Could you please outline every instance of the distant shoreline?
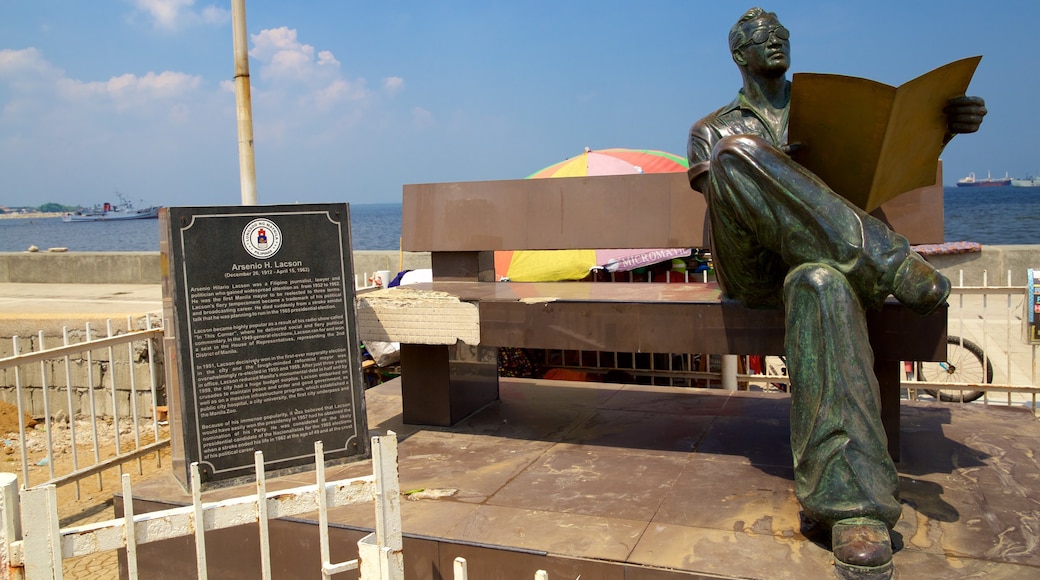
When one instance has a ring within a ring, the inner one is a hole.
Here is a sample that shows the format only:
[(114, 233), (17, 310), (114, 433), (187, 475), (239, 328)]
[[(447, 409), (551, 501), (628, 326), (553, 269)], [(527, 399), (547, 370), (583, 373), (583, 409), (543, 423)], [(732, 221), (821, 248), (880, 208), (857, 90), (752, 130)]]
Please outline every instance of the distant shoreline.
[(0, 219), (32, 219), (60, 217), (64, 215), (63, 212), (20, 212), (16, 213), (4, 213), (0, 214)]

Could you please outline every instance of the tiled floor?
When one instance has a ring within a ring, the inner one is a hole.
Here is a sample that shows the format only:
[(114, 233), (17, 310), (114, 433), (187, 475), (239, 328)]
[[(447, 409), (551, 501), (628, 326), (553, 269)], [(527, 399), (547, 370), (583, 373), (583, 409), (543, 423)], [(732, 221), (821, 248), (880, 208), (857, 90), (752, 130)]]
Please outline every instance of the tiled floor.
[[(833, 561), (821, 537), (803, 526), (795, 497), (789, 445), (786, 395), (502, 379), (501, 400), (453, 428), (423, 428), (401, 424), (399, 390), (393, 381), (367, 392), (369, 426), (372, 433), (397, 432), (399, 440), (401, 490), (456, 490), (446, 498), (402, 502), (407, 578), (450, 578), (451, 560), (460, 554), (471, 558), (471, 578), (478, 569), (497, 578), (532, 578), (536, 568), (547, 568), (551, 578), (662, 578), (684, 572), (696, 577), (783, 578), (833, 578)], [(946, 578), (955, 577), (1040, 578), (1040, 468), (1035, 451), (1040, 443), (1040, 423), (1027, 412), (1017, 409), (903, 401), (902, 460), (899, 465), (903, 515), (894, 532), (897, 577)], [(371, 505), (335, 509), (332, 521), (350, 528), (373, 526)], [(158, 482), (135, 489), (135, 499), (182, 502), (174, 487)], [(367, 474), (371, 466), (365, 461), (329, 471), (329, 478)], [(207, 493), (212, 497), (235, 495), (234, 488)]]

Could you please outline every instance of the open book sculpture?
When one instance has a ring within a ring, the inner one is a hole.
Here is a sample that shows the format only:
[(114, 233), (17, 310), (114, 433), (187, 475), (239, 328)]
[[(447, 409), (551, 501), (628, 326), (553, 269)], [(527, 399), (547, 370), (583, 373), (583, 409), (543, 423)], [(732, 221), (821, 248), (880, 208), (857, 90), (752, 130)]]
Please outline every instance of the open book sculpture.
[(964, 95), (981, 57), (975, 56), (950, 63), (896, 87), (861, 78), (830, 74), (798, 73), (792, 77), (789, 142), (798, 145), (792, 156), (796, 161), (816, 174), (835, 191), (862, 209), (869, 212), (902, 193), (935, 183), (936, 167), (948, 126), (942, 106), (953, 97)]

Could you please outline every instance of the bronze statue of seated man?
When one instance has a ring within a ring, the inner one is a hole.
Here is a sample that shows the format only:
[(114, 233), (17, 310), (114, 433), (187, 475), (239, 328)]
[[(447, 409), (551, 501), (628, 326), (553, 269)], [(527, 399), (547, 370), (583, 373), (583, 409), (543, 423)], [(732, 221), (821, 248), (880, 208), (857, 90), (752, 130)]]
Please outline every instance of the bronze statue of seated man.
[[(790, 63), (790, 33), (774, 14), (753, 7), (730, 29), (729, 46), (744, 82), (735, 100), (693, 124), (689, 134), (690, 187), (706, 195), (716, 275), (726, 297), (750, 307), (785, 309), (787, 363), (792, 385), (791, 440), (798, 498), (806, 515), (831, 530), (832, 548), (840, 574), (885, 577), (892, 573), (890, 531), (900, 516), (897, 471), (887, 451), (887, 439), (881, 422), (879, 392), (865, 321), (865, 310), (879, 307), (890, 294), (919, 315), (928, 315), (946, 302), (951, 283), (910, 248), (906, 239), (832, 191), (821, 179), (791, 159), (786, 136), (791, 85), (786, 76)], [(976, 132), (986, 111), (982, 98), (958, 96), (947, 104), (947, 141), (956, 133)]]

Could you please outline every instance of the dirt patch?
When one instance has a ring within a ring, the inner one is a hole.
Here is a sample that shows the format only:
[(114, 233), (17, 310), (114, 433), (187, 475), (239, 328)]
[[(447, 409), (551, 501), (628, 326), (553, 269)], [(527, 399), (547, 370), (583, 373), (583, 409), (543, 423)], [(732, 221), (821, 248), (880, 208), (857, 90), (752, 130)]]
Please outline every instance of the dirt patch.
[[(96, 456), (104, 459), (125, 454), (159, 440), (169, 440), (169, 427), (163, 422), (157, 425), (148, 421), (139, 421), (136, 431), (130, 419), (123, 420), (117, 427), (109, 418), (91, 422), (89, 417), (77, 416), (73, 422), (53, 420), (49, 424), (35, 422), (28, 417), (23, 444), (18, 432), (18, 414), (15, 405), (0, 403), (0, 419), (4, 434), (0, 451), (0, 471), (17, 474), (19, 485), (35, 486), (94, 464)], [(121, 493), (123, 472), (130, 475), (131, 485), (171, 468), (170, 447), (166, 444), (158, 450), (74, 482), (58, 485), (56, 490), (59, 521), (62, 528), (111, 520), (116, 517), (113, 505), (114, 494)], [(110, 551), (63, 560), (63, 576), (71, 580), (119, 580), (119, 566), (116, 552)], [(21, 458), (24, 448), (28, 461), (23, 465)], [(73, 448), (73, 430), (76, 442)], [(73, 462), (73, 449), (77, 460)]]
[[(77, 416), (73, 422), (52, 420), (49, 425), (33, 421), (26, 424), (24, 449), (27, 457), (26, 465), (22, 463), (23, 446), (18, 431), (17, 409), (12, 405), (0, 402), (0, 432), (4, 433), (0, 454), (0, 471), (17, 474), (20, 486), (36, 486), (95, 464), (98, 457), (102, 460), (131, 453), (156, 441), (169, 440), (169, 426), (163, 422), (158, 425), (146, 420), (140, 420), (135, 428), (132, 421), (123, 418), (117, 427), (109, 417), (92, 422), (89, 417)], [(76, 525), (115, 518), (112, 499), (115, 493), (121, 492), (121, 474), (130, 474), (132, 483), (170, 469), (170, 447), (166, 445), (155, 452), (113, 466), (98, 474), (85, 477), (76, 482), (64, 483), (57, 486), (58, 510), (62, 526)], [(72, 441), (73, 429), (75, 433), (75, 450)]]
[[(17, 407), (10, 403), (0, 401), (0, 433), (10, 433), (17, 434), (20, 428)], [(33, 428), (37, 423), (29, 413), (23, 413), (24, 424), (26, 428)]]

